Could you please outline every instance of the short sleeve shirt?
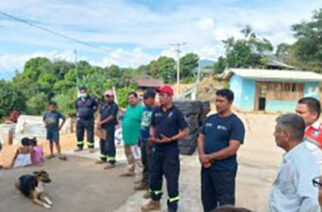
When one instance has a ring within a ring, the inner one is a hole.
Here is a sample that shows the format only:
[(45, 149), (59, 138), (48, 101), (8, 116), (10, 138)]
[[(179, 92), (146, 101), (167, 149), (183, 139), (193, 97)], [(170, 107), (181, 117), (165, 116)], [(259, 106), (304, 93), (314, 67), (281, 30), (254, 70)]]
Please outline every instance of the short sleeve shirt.
[(94, 116), (95, 110), (94, 110), (97, 106), (98, 105), (96, 100), (92, 97), (89, 97), (82, 100), (82, 98), (78, 98), (75, 102), (75, 106), (77, 113), (77, 117), (82, 119), (89, 120), (94, 119)]
[(46, 128), (49, 130), (54, 130), (54, 131), (58, 130), (59, 126), (59, 119), (63, 119), (65, 118), (63, 114), (57, 111), (54, 111), (52, 112), (49, 111), (44, 114), (43, 119), (46, 123)]
[(102, 104), (100, 108), (100, 119), (101, 121), (107, 119), (109, 116), (113, 115), (114, 117), (115, 118), (111, 120), (103, 125), (102, 127), (105, 128), (113, 127), (118, 124), (117, 119), (118, 108), (116, 104), (113, 102), (112, 102), (109, 104), (105, 103), (107, 102), (102, 103)]
[[(232, 114), (227, 117), (220, 117), (217, 113), (208, 117), (205, 121), (202, 129), (202, 133), (205, 137), (204, 148), (205, 153), (208, 154), (216, 152), (228, 147), (231, 140), (235, 140), (243, 144), (244, 141), (245, 131), (244, 125), (240, 119), (234, 114)], [(237, 163), (236, 154), (223, 160), (213, 161), (212, 164), (212, 169), (224, 171), (233, 171), (237, 169)]]
[(127, 145), (136, 145), (139, 139), (141, 126), (141, 120), (144, 106), (139, 104), (140, 105), (134, 106), (136, 107), (128, 106), (127, 107), (127, 108), (123, 118), (123, 131), (122, 129), (124, 143)]
[(145, 107), (143, 110), (141, 125), (141, 138), (144, 142), (145, 141), (150, 137), (150, 127), (151, 123), (152, 115), (154, 111), (157, 107)]
[[(155, 131), (155, 137), (159, 139), (162, 139), (162, 135), (163, 135), (170, 138), (178, 134), (180, 130), (185, 130), (188, 126), (188, 125), (182, 113), (177, 107), (173, 105), (172, 107), (167, 110), (163, 110), (162, 107), (158, 107), (154, 112), (152, 115), (151, 124), (154, 127)], [(169, 147), (173, 147), (177, 148), (178, 146), (177, 142), (170, 142), (172, 143), (161, 144), (157, 144), (155, 145), (156, 149), (160, 149)]]

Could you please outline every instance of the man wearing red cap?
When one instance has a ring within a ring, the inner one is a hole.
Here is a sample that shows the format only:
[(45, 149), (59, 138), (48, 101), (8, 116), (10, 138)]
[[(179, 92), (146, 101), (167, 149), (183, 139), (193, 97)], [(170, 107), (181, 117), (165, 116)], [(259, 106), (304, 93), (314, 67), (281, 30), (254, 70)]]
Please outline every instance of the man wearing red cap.
[[(305, 142), (307, 146), (311, 152), (315, 157), (317, 160), (320, 170), (320, 176), (322, 181), (322, 150), (321, 152), (322, 146), (322, 123), (319, 122), (319, 118), (321, 113), (321, 105), (319, 100), (312, 97), (304, 97), (299, 100), (297, 105), (296, 108), (296, 113), (301, 116), (304, 120), (306, 125), (305, 134)], [(319, 192), (319, 201), (322, 209), (322, 190), (320, 187)]]
[(168, 196), (169, 196), (167, 203), (168, 207), (168, 211), (172, 212), (177, 211), (179, 198), (179, 174), (180, 166), (179, 155), (178, 140), (179, 140), (185, 137), (189, 134), (188, 126), (181, 111), (172, 103), (173, 91), (170, 86), (165, 85), (155, 90), (159, 93), (161, 107), (160, 105), (152, 114), (150, 132), (150, 139), (154, 144), (151, 162), (150, 184), (151, 196), (151, 201), (142, 207), (142, 211), (149, 211), (158, 210), (161, 208), (160, 201), (163, 191), (162, 190), (162, 183), (163, 175), (165, 176), (167, 183)]
[(118, 124), (117, 119), (118, 107), (114, 101), (114, 95), (113, 91), (109, 90), (104, 93), (105, 101), (101, 106), (99, 112), (100, 115), (98, 125), (99, 123), (99, 127), (103, 128), (106, 132), (106, 138), (104, 139), (100, 139), (100, 146), (101, 152), (100, 159), (102, 159), (96, 163), (98, 164), (104, 164), (108, 162), (107, 167), (106, 165), (105, 169), (113, 168), (115, 165), (115, 157), (116, 153), (114, 137), (115, 133), (115, 126)]

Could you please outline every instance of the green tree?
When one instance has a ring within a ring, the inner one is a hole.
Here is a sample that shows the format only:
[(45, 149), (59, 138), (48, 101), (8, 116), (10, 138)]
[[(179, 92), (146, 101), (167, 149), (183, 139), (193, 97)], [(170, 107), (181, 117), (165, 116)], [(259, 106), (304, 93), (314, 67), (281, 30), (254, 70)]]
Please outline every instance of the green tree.
[(27, 80), (28, 82), (33, 81), (37, 81), (42, 72), (43, 72), (49, 69), (51, 65), (51, 61), (49, 59), (42, 57), (36, 57), (38, 58), (29, 59), (31, 60), (27, 61), (24, 67), (24, 71), (23, 71), (22, 75), (20, 75), (21, 78)]
[(50, 99), (46, 93), (42, 92), (38, 92), (28, 97), (28, 99), (26, 103), (26, 113), (32, 115), (39, 115), (43, 113), (43, 112), (47, 110), (48, 104), (50, 100)]
[(153, 78), (157, 78), (162, 79), (166, 82), (168, 82), (175, 79), (175, 73), (176, 75), (175, 66), (175, 60), (172, 58), (164, 56), (162, 56), (155, 60), (151, 61), (150, 66), (150, 71)]
[(302, 61), (304, 67), (315, 70), (321, 70), (322, 66), (322, 41), (321, 37), (322, 33), (322, 9), (314, 12), (313, 16), (310, 21), (303, 21), (302, 23), (296, 24), (291, 27), (294, 32), (295, 36), (298, 40), (293, 44), (294, 53), (294, 57)]
[(53, 100), (57, 102), (59, 110), (64, 112), (67, 115), (71, 116), (75, 116), (76, 114), (74, 106), (74, 101), (75, 101), (77, 96), (77, 92), (76, 88), (72, 88), (63, 93), (60, 93), (53, 98)]
[(0, 81), (0, 118), (3, 118), (9, 115), (13, 110), (24, 111), (26, 107), (25, 103), (26, 99), (26, 98), (23, 94), (13, 83), (4, 81)]
[(128, 103), (128, 94), (131, 92), (136, 90), (138, 86), (132, 85), (128, 87), (122, 87), (124, 88), (117, 89), (116, 94), (117, 92), (118, 102), (119, 107), (125, 108)]
[(196, 54), (192, 53), (189, 53), (184, 56), (180, 58), (180, 76), (183, 78), (189, 77), (193, 76), (193, 70), (198, 67), (199, 56)]
[(226, 68), (226, 59), (224, 57), (220, 56), (218, 59), (218, 61), (214, 64), (214, 68), (215, 74), (219, 74), (223, 72)]
[(121, 69), (116, 65), (111, 65), (111, 66), (104, 68), (104, 72), (106, 73), (109, 78), (117, 78), (122, 77), (122, 73), (123, 74)]
[[(273, 46), (271, 44), (267, 39), (263, 38), (259, 38), (252, 30), (250, 26), (247, 26), (240, 32), (244, 34), (244, 38), (236, 40), (233, 36), (222, 42), (225, 44), (226, 52), (226, 57), (221, 59), (221, 63), (225, 61), (228, 67), (240, 68), (257, 67), (261, 67), (265, 65), (263, 62), (273, 50)], [(220, 67), (219, 72), (223, 69)]]
[(67, 62), (63, 60), (58, 60), (54, 62), (53, 62), (51, 66), (51, 73), (56, 76), (57, 79), (59, 80), (63, 80), (65, 76), (70, 70), (75, 69), (75, 64)]

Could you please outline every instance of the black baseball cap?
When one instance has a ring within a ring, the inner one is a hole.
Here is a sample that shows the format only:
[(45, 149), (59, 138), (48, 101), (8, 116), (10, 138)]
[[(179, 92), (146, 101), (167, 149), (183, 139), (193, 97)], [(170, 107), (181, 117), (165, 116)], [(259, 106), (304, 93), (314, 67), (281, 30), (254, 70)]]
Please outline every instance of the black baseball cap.
[(155, 98), (156, 94), (152, 89), (148, 89), (147, 92), (146, 90), (143, 96), (144, 100), (145, 99), (151, 98), (149, 97)]
[(81, 86), (80, 85), (79, 90), (87, 90), (86, 86)]

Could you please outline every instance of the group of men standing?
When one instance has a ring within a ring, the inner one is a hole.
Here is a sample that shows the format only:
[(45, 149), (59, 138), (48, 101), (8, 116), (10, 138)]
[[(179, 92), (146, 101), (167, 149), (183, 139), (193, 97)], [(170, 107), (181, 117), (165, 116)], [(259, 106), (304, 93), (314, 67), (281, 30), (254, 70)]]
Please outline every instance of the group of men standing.
[[(140, 103), (138, 95), (135, 91), (128, 94), (128, 105), (124, 111), (122, 128), (124, 145), (124, 150), (128, 163), (126, 171), (119, 176), (123, 177), (132, 176), (137, 176), (135, 190), (151, 190), (143, 196), (152, 199), (147, 205), (142, 206), (142, 211), (148, 211), (160, 209), (160, 200), (163, 193), (162, 186), (163, 176), (165, 176), (167, 183), (168, 197), (168, 207), (169, 211), (177, 211), (179, 198), (179, 175), (180, 169), (178, 141), (189, 134), (188, 126), (183, 115), (179, 109), (172, 103), (173, 91), (170, 86), (165, 85), (155, 90), (148, 90), (144, 93), (143, 100), (145, 107)], [(99, 108), (98, 126), (102, 128), (106, 131), (106, 137), (100, 139), (101, 154), (100, 158), (101, 160), (96, 163), (101, 164), (108, 162), (106, 169), (115, 167), (115, 152), (116, 154), (114, 139), (115, 127), (118, 123), (117, 121), (118, 107), (114, 101), (114, 95), (112, 91), (104, 92), (105, 102), (98, 106), (98, 103), (93, 98), (88, 95), (86, 88), (80, 88), (78, 99), (74, 102), (77, 113), (77, 149), (74, 151), (82, 151), (84, 145), (83, 138), (85, 129), (87, 133), (88, 148), (93, 152), (94, 144), (94, 113)], [(156, 91), (159, 95), (159, 106), (155, 105)]]
[[(182, 113), (172, 102), (173, 91), (170, 86), (165, 85), (155, 90), (147, 90), (143, 97), (144, 106), (140, 103), (137, 92), (128, 93), (128, 105), (124, 111), (122, 127), (125, 153), (128, 163), (127, 170), (119, 176), (137, 176), (135, 190), (150, 190), (143, 195), (151, 200), (145, 205), (141, 207), (142, 211), (152, 211), (161, 209), (160, 200), (163, 194), (162, 185), (164, 176), (167, 182), (168, 198), (167, 205), (169, 211), (177, 211), (179, 198), (179, 180), (180, 166), (178, 141), (189, 134), (188, 125)], [(319, 211), (318, 198), (318, 189), (321, 185), (319, 177), (322, 173), (322, 126), (318, 121), (321, 111), (320, 102), (313, 98), (307, 97), (300, 100), (296, 108), (296, 113), (283, 115), (278, 118), (274, 134), (276, 144), (286, 151), (278, 176), (273, 185), (270, 197), (269, 206), (269, 211), (288, 211), (291, 207), (293, 211)], [(218, 112), (207, 117), (202, 126), (198, 140), (198, 149), (201, 166), (201, 197), (204, 211), (212, 211), (221, 206), (235, 204), (235, 182), (238, 168), (237, 157), (237, 152), (245, 137), (245, 128), (243, 123), (232, 111), (234, 96), (233, 92), (228, 89), (223, 89), (216, 92), (215, 104)], [(94, 147), (94, 113), (99, 107), (99, 120), (97, 124), (106, 131), (106, 137), (100, 140), (101, 154), (99, 163), (108, 162), (107, 169), (115, 167), (115, 146), (114, 139), (115, 127), (117, 123), (118, 107), (114, 101), (114, 95), (112, 91), (104, 92), (105, 102), (98, 106), (97, 102), (88, 95), (85, 88), (81, 88), (79, 96), (75, 103), (77, 114), (77, 151), (81, 151), (84, 145), (83, 141), (84, 129), (87, 130), (88, 147), (92, 151)], [(159, 95), (159, 106), (155, 102), (156, 91)], [(322, 193), (319, 197), (321, 203)]]

